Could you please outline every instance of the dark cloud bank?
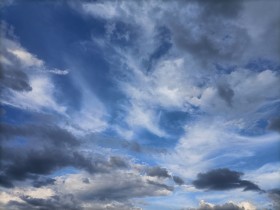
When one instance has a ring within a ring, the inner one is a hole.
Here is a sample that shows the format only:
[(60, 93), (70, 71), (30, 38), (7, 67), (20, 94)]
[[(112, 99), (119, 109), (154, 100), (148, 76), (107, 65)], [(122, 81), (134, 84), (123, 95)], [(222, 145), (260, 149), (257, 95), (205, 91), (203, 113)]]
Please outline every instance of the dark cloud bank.
[(199, 189), (214, 190), (228, 190), (232, 189), (241, 188), (245, 191), (254, 191), (263, 192), (259, 187), (259, 186), (250, 181), (241, 179), (241, 176), (244, 174), (239, 172), (229, 170), (229, 169), (224, 168), (222, 169), (217, 169), (204, 173), (200, 173), (197, 175), (197, 179), (193, 182), (194, 186)]

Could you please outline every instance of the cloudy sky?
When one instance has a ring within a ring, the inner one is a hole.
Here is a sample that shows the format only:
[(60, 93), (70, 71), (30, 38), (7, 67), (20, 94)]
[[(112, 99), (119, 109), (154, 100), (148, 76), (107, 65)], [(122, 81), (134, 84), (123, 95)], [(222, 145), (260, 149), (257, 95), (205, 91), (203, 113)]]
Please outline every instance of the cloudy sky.
[(1, 139), (0, 144), (0, 210), (141, 210), (280, 210), (280, 6), (280, 0), (214, 0), (162, 1), (158, 0), (136, 1), (85, 1), (60, 0), (56, 1), (6, 0), (0, 2), (1, 17), (0, 36)]

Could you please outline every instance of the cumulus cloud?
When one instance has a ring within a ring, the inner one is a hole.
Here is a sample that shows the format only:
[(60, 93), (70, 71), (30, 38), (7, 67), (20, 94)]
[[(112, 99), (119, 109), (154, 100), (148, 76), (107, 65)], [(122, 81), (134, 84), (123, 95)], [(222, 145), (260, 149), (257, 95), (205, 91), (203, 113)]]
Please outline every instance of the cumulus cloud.
[(249, 191), (249, 190), (262, 192), (260, 191), (262, 191), (257, 185), (250, 181), (241, 179), (242, 173), (234, 171), (225, 168), (223, 169), (217, 169), (210, 171), (206, 173), (200, 173), (197, 175), (197, 179), (193, 182), (194, 186), (199, 189), (216, 190), (228, 190), (238, 188), (243, 188), (244, 191)]
[(256, 210), (255, 206), (248, 202), (243, 202), (239, 204), (233, 203), (234, 202), (230, 202), (223, 204), (219, 205), (215, 205), (210, 203), (204, 202), (206, 201), (201, 201), (199, 207), (197, 208), (189, 208), (189, 210)]

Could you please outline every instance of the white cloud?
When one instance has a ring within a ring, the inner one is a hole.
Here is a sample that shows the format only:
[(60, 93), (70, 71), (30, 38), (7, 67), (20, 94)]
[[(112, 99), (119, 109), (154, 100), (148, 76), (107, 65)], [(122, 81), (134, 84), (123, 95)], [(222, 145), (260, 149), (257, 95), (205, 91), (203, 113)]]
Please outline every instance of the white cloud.
[(262, 148), (264, 144), (269, 145), (276, 144), (279, 140), (279, 136), (276, 134), (268, 134), (256, 137), (244, 136), (235, 133), (235, 131), (227, 128), (227, 125), (222, 122), (224, 121), (214, 121), (216, 122), (210, 121), (195, 123), (192, 125), (186, 126), (185, 131), (185, 135), (179, 139), (178, 143), (173, 151), (170, 151), (166, 154), (164, 154), (157, 160), (163, 165), (170, 169), (184, 178), (191, 180), (199, 173), (210, 169), (214, 167), (229, 167), (228, 164), (234, 160), (239, 160), (245, 157), (250, 157), (255, 156), (258, 149)]
[(29, 109), (37, 111), (47, 110), (51, 110), (56, 111), (62, 114), (65, 114), (66, 108), (67, 107), (62, 106), (57, 103), (54, 95), (55, 93), (55, 87), (50, 78), (45, 75), (35, 75), (31, 76), (30, 74), (30, 84), (32, 88), (32, 90), (27, 92), (20, 92), (12, 90), (11, 90), (6, 94), (2, 97), (3, 103), (11, 105), (17, 107), (25, 109)]
[(8, 52), (16, 56), (24, 67), (42, 67), (44, 63), (42, 62), (44, 61), (40, 60), (33, 55), (22, 48), (18, 47), (17, 47), (13, 49), (7, 49)]
[(280, 176), (280, 163), (278, 162), (274, 162), (276, 163), (269, 163), (265, 164), (259, 168), (254, 170), (248, 171), (246, 173), (245, 178), (251, 180), (256, 183), (261, 187), (266, 190), (268, 190), (276, 188), (280, 188), (280, 182), (279, 184)]

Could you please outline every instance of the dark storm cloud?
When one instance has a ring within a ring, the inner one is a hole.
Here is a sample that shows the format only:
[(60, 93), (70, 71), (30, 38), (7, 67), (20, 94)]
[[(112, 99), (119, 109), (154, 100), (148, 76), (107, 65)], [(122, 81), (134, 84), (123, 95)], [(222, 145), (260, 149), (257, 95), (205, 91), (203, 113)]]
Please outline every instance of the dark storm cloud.
[(37, 140), (37, 144), (42, 143), (41, 140), (46, 141), (48, 141), (48, 145), (50, 143), (54, 144), (59, 147), (62, 146), (70, 145), (71, 146), (75, 146), (79, 145), (79, 141), (68, 131), (64, 129), (57, 126), (51, 125), (47, 125), (41, 124), (43, 125), (30, 124), (18, 125), (6, 124), (2, 123), (0, 126), (1, 138), (2, 140), (9, 139), (17, 137), (21, 137), (30, 138)]
[[(125, 166), (119, 163), (112, 165), (112, 163), (100, 157), (86, 157), (77, 151), (73, 151), (69, 149), (62, 148), (62, 149), (51, 147), (38, 150), (17, 150), (15, 149), (11, 150), (7, 149), (3, 152), (2, 157), (1, 168), (2, 172), (0, 185), (1, 183), (3, 187), (12, 187), (13, 181), (23, 181), (27, 179), (35, 179), (35, 184), (37, 177), (33, 175), (46, 175), (50, 174), (56, 170), (61, 169), (65, 167), (72, 167), (85, 170), (91, 173), (107, 173), (113, 169), (119, 169)], [(39, 182), (36, 184), (43, 184), (44, 182)]]
[(179, 185), (180, 185), (184, 184), (184, 180), (177, 176), (174, 176), (172, 177), (174, 182)]
[(96, 168), (91, 160), (84, 157), (80, 154), (66, 149), (65, 150), (54, 148), (44, 148), (46, 149), (34, 150), (26, 150), (8, 149), (4, 150), (1, 158), (2, 162), (1, 166), (2, 174), (6, 179), (6, 180), (11, 182), (15, 180), (19, 180), (19, 181), (31, 178), (31, 179), (35, 179), (33, 175), (46, 175), (58, 169), (68, 166), (73, 166), (79, 168), (83, 168), (91, 172), (96, 171)]
[(147, 169), (147, 171), (146, 171), (148, 176), (156, 177), (169, 178), (170, 176), (167, 170), (167, 169), (159, 167), (160, 166), (155, 166), (157, 167), (152, 167)]
[(33, 181), (32, 186), (33, 184), (33, 187), (39, 188), (43, 186), (52, 185), (55, 183), (55, 179), (42, 177), (37, 178), (39, 179)]
[[(45, 184), (49, 184), (54, 180), (43, 180), (38, 176), (50, 174), (56, 170), (66, 167), (72, 167), (85, 170), (91, 173), (104, 173), (109, 171), (114, 168), (115, 169), (128, 167), (129, 165), (126, 160), (116, 156), (112, 157), (108, 160), (103, 157), (87, 156), (79, 151), (79, 142), (70, 132), (56, 126), (27, 124), (28, 125), (21, 125), (1, 124), (1, 135), (2, 143), (0, 161), (0, 167), (1, 171), (0, 178), (0, 185), (4, 187), (13, 187), (13, 181), (23, 181), (29, 179), (34, 181), (33, 185), (39, 187)], [(23, 146), (16, 146), (18, 142), (22, 142)], [(31, 141), (32, 148), (29, 148), (28, 141)], [(24, 142), (21, 138), (27, 139)]]
[(0, 186), (7, 188), (11, 188), (15, 186), (13, 184), (11, 181), (12, 180), (8, 180), (10, 179), (4, 175), (0, 174)]
[(255, 184), (251, 182), (246, 180), (242, 180), (241, 177), (244, 174), (239, 172), (229, 170), (229, 169), (224, 168), (222, 169), (217, 169), (210, 171), (206, 173), (200, 173), (197, 175), (197, 179), (193, 182), (194, 186), (199, 189), (214, 190), (227, 190), (239, 188), (243, 188), (244, 191), (257, 191), (262, 192), (262, 190)]
[(213, 206), (206, 203), (202, 203), (204, 204), (201, 204), (199, 208), (193, 209), (195, 208), (187, 209), (190, 210), (246, 210), (242, 207), (240, 207), (233, 203), (227, 203), (220, 205), (215, 205)]
[(232, 105), (232, 99), (234, 95), (234, 91), (227, 85), (218, 85), (218, 88), (217, 88), (219, 96), (230, 106)]
[(271, 120), (269, 126), (267, 127), (271, 130), (275, 130), (274, 131), (280, 132), (280, 117), (276, 118), (275, 118)]

